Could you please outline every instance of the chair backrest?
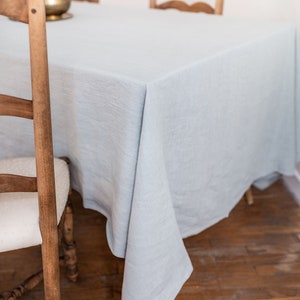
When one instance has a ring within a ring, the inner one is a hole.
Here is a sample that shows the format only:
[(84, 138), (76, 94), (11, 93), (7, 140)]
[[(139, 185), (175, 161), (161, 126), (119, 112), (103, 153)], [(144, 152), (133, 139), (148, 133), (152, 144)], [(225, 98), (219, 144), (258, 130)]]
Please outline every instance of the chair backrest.
[(32, 99), (26, 99), (18, 98), (12, 95), (0, 95), (0, 115), (26, 118), (33, 120), (34, 128), (34, 139), (36, 163), (36, 178), (22, 177), (21, 176), (0, 174), (0, 192), (28, 192), (37, 191), (39, 202), (39, 216), (42, 239), (42, 255), (44, 274), (44, 279), (45, 299), (49, 300), (60, 299), (59, 280), (59, 268), (58, 245), (55, 192), (54, 169), (52, 138), (49, 84), (46, 34), (45, 11), (45, 4), (44, 0), (0, 0), (0, 14), (8, 17), (14, 20), (27, 23), (29, 29), (29, 33), (31, 81)]
[(181, 11), (192, 12), (205, 12), (203, 13), (222, 15), (223, 13), (224, 0), (215, 0), (215, 6), (213, 7), (207, 3), (203, 2), (198, 2), (191, 4), (190, 5), (183, 1), (169, 1), (158, 4), (157, 5), (157, 0), (150, 0), (150, 8), (167, 9), (171, 8), (176, 9)]

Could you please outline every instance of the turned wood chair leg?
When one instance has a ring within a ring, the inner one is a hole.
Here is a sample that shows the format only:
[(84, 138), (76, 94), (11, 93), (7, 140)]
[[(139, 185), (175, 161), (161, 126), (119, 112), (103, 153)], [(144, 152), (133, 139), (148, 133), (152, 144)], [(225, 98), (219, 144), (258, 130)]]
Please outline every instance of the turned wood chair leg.
[(43, 272), (41, 269), (38, 273), (34, 274), (28, 278), (22, 283), (11, 291), (5, 292), (0, 295), (0, 300), (14, 300), (18, 299), (27, 292), (31, 290), (35, 287), (41, 282), (43, 281)]
[(75, 282), (77, 281), (78, 275), (77, 257), (76, 248), (76, 243), (74, 242), (73, 231), (73, 208), (70, 199), (69, 199), (66, 206), (64, 220), (63, 218), (62, 238), (63, 260), (63, 264), (65, 265), (67, 273), (67, 278), (72, 281)]
[[(63, 252), (63, 256), (60, 259), (60, 263), (66, 267), (66, 273), (67, 278), (71, 281), (76, 282), (78, 277), (78, 270), (77, 259), (76, 244), (74, 240), (73, 211), (71, 199), (72, 189), (70, 188), (69, 192), (69, 196), (64, 213), (64, 215), (59, 226), (59, 239), (61, 242)], [(59, 157), (63, 160), (70, 166), (70, 159), (67, 157)]]
[(246, 191), (245, 198), (246, 196), (246, 200), (248, 205), (252, 205), (254, 202), (254, 200), (252, 192), (251, 187)]

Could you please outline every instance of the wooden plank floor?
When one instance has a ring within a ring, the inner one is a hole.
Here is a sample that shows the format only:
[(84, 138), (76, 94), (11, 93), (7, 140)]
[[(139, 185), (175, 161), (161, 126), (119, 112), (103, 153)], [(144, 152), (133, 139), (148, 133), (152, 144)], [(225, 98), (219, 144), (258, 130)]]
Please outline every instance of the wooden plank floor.
[[(240, 299), (244, 300), (265, 299), (300, 299), (300, 209), (281, 181), (264, 191), (253, 190), (256, 203), (250, 207), (242, 199), (227, 218), (198, 235), (184, 240), (194, 266), (193, 274), (183, 287), (176, 300), (229, 300)], [(124, 261), (113, 256), (107, 246), (105, 234), (105, 218), (96, 212), (82, 208), (81, 200), (78, 194), (74, 192), (75, 226), (75, 231), (78, 250), (80, 277), (77, 283), (71, 283), (66, 280), (62, 272), (61, 280), (62, 290), (62, 300), (100, 300), (104, 299), (121, 300), (121, 290)], [(0, 254), (0, 290), (8, 289), (28, 275), (38, 270), (40, 263), (39, 257), (40, 251), (39, 247), (34, 247), (26, 250)], [(42, 284), (21, 299), (27, 300), (43, 299)], [(21, 260), (23, 254), (26, 260)]]

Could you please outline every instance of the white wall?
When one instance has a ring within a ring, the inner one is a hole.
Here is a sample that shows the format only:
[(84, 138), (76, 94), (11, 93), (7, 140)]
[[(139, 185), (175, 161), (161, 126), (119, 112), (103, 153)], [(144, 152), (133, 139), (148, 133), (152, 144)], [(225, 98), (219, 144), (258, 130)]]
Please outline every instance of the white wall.
[(149, 1), (147, 0), (99, 0), (101, 4), (102, 3), (107, 3), (116, 5), (120, 5), (140, 7), (148, 7), (149, 5)]
[(290, 21), (296, 23), (300, 22), (300, 0), (225, 0), (225, 5), (224, 14), (229, 15), (245, 17), (250, 18), (259, 18), (282, 21)]

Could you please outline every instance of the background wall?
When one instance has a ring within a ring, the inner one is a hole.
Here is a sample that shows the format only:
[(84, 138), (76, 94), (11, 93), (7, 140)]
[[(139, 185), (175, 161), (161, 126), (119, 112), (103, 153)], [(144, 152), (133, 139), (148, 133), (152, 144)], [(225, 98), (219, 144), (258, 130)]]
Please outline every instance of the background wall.
[(252, 18), (262, 18), (275, 20), (290, 21), (295, 22), (300, 22), (300, 0), (225, 0), (225, 7), (224, 14), (228, 15), (232, 15), (245, 17)]

